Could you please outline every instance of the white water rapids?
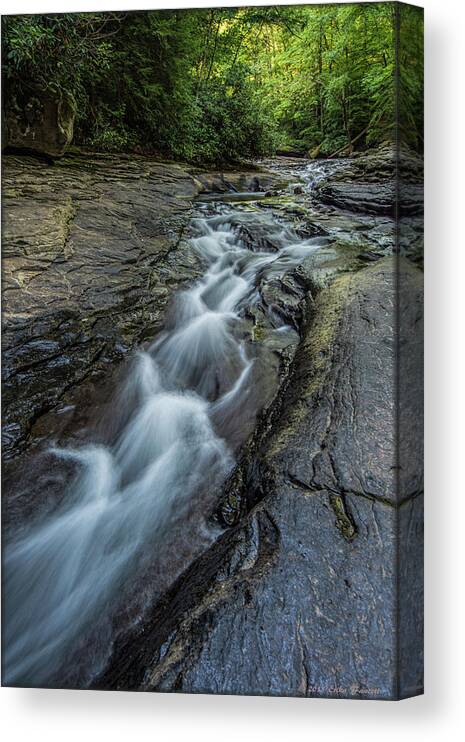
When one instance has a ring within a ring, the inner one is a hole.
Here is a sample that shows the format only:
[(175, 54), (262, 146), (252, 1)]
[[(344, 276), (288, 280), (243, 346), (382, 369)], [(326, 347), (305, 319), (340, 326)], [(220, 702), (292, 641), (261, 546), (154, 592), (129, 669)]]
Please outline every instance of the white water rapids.
[[(4, 555), (5, 592), (4, 663), (6, 683), (15, 685), (46, 685), (56, 681), (64, 664), (71, 661), (83, 638), (103, 614), (107, 613), (140, 568), (140, 559), (162, 535), (168, 533), (174, 513), (178, 519), (203, 489), (218, 487), (234, 465), (234, 452), (230, 437), (230, 422), (246, 402), (254, 381), (254, 358), (244, 338), (242, 319), (245, 308), (261, 302), (257, 278), (286, 272), (325, 242), (320, 237), (303, 240), (268, 214), (222, 205), (212, 215), (196, 219), (189, 249), (195, 250), (206, 268), (203, 277), (189, 289), (178, 293), (167, 316), (165, 328), (148, 349), (138, 352), (128, 374), (123, 396), (134, 401), (134, 411), (111, 446), (90, 444), (77, 449), (54, 449), (54, 456), (75, 461), (79, 468), (79, 475), (55, 510), (7, 546)], [(244, 222), (253, 233), (254, 219), (266, 224), (276, 250), (255, 252), (244, 243), (236, 226)], [(276, 332), (286, 331), (284, 320), (280, 325), (274, 319)]]

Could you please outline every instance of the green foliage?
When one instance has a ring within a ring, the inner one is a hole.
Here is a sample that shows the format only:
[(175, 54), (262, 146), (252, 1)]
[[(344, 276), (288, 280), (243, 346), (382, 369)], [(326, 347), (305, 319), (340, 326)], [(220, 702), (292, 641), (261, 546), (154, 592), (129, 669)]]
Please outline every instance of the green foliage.
[[(395, 81), (395, 29), (399, 19), (393, 3), (235, 8), (118, 13), (99, 13), (2, 17), (5, 101), (20, 108), (32, 97), (44, 93), (57, 99), (72, 98), (76, 103), (75, 142), (103, 149), (155, 152), (192, 161), (224, 162), (270, 154), (277, 148), (318, 151), (322, 154), (375, 144), (391, 136), (396, 116)], [(421, 104), (422, 82), (421, 55), (422, 19), (416, 8), (403, 8), (400, 26), (399, 62), (400, 82), (399, 106), (403, 135), (412, 146), (421, 146), (422, 116)]]
[(86, 98), (86, 88), (88, 81), (97, 70), (102, 72), (110, 70), (111, 46), (102, 34), (107, 19), (102, 18), (102, 14), (80, 14), (74, 15), (65, 14), (57, 16), (2, 16), (3, 72), (7, 95), (13, 95), (20, 100), (29, 94), (38, 90), (59, 99), (65, 95), (71, 96), (80, 102)]
[(192, 118), (190, 134), (191, 150), (185, 152), (186, 158), (210, 162), (225, 160), (235, 161), (245, 157), (258, 157), (271, 154), (274, 148), (273, 118), (264, 108), (248, 78), (246, 69), (236, 66), (226, 77), (209, 81), (202, 87), (194, 104), (194, 114)]
[(398, 30), (399, 86), (398, 115), (401, 138), (415, 148), (423, 147), (423, 120), (424, 116), (423, 105), (423, 22), (422, 9), (412, 6), (404, 5), (398, 7)]
[(293, 9), (280, 33), (273, 29), (274, 41), (273, 75), (268, 84), (268, 96), (275, 99), (280, 129), (291, 134), (296, 140), (304, 140), (309, 151), (318, 146), (320, 154), (330, 154), (345, 146), (350, 152), (354, 138), (361, 145), (387, 138), (394, 124), (394, 24), (393, 3), (308, 6)]

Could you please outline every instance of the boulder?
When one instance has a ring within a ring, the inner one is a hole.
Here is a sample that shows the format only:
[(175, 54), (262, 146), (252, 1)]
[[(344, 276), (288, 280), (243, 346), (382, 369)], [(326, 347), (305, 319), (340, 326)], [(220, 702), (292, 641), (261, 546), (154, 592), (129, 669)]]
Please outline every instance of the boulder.
[(399, 215), (418, 216), (423, 213), (423, 176), (422, 161), (418, 155), (407, 148), (401, 148), (398, 159), (392, 146), (384, 146), (367, 153), (359, 153), (341, 162), (340, 167), (318, 182), (314, 193), (322, 203), (351, 212), (394, 217), (398, 203)]
[(394, 202), (395, 192), (394, 183), (359, 183), (348, 180), (345, 182), (339, 182), (322, 185), (318, 188), (318, 196), (322, 202), (349, 211), (381, 215), (394, 216)]
[(200, 186), (200, 193), (206, 193), (248, 192), (257, 193), (272, 190), (282, 185), (282, 178), (274, 172), (258, 171), (212, 172), (202, 172), (196, 171), (193, 173)]
[(16, 101), (6, 109), (4, 118), (5, 136), (4, 141), (6, 146), (20, 150), (25, 150), (49, 156), (53, 158), (62, 156), (73, 138), (74, 121), (76, 113), (76, 105), (74, 99), (70, 96), (62, 96), (58, 101), (38, 94), (31, 96), (24, 106), (19, 106)]

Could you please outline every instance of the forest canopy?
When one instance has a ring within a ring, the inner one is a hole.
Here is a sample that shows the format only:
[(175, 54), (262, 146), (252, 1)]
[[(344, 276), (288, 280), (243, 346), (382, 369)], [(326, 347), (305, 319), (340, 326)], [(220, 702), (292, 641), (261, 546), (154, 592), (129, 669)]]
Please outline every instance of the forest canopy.
[[(402, 6), (402, 34), (398, 33), (399, 16), (396, 3), (368, 3), (340, 5), (290, 6), (50, 15), (3, 16), (2, 25), (4, 101), (20, 109), (34, 93), (71, 101), (76, 110), (75, 143), (101, 149), (152, 152), (191, 161), (220, 162), (267, 155), (281, 150), (327, 155), (377, 144), (393, 136), (396, 107), (400, 102), (403, 136), (413, 148), (422, 147), (422, 19), (414, 7)], [(396, 100), (396, 69), (400, 75), (400, 94)], [(396, 59), (396, 38), (402, 39)]]

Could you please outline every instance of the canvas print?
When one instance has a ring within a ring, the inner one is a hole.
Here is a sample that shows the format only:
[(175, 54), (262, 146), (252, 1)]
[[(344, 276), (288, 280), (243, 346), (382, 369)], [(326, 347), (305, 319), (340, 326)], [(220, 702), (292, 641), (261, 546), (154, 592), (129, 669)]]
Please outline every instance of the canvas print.
[(2, 681), (5, 686), (395, 700), (423, 693), (422, 479), (423, 95), (423, 9), (395, 2), (170, 9), (2, 16), (2, 458), (3, 462), (2, 527)]

